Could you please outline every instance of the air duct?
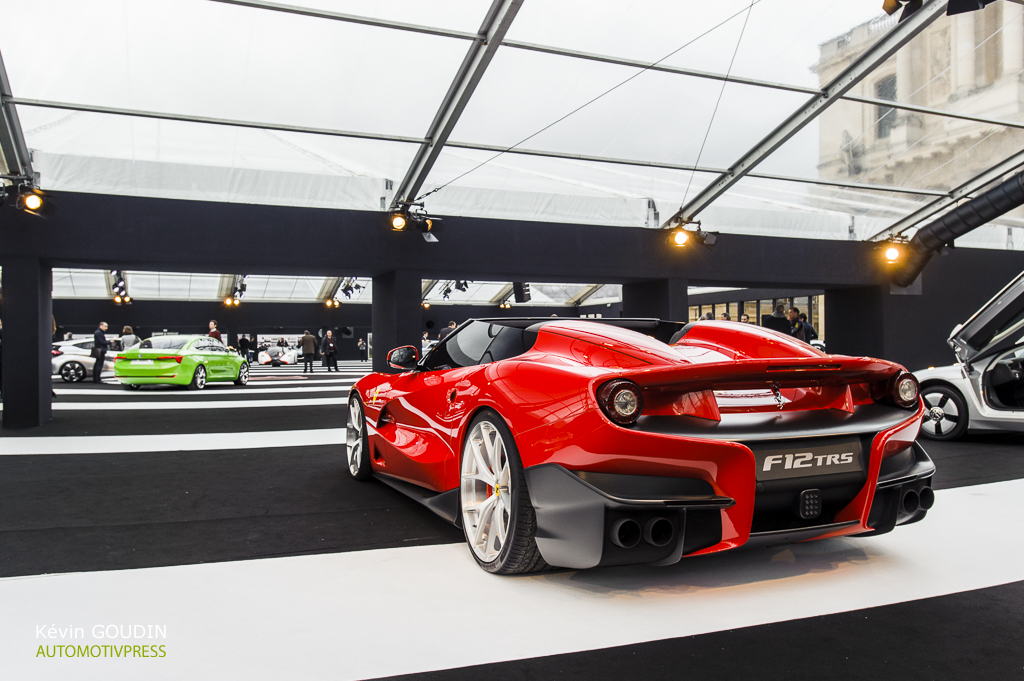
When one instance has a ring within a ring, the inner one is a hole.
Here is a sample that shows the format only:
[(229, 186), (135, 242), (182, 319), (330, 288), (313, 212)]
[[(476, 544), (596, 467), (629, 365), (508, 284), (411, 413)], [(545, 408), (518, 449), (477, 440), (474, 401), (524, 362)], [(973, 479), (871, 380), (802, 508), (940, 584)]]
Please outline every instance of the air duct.
[(920, 229), (909, 243), (908, 254), (903, 266), (894, 273), (893, 282), (902, 287), (909, 286), (923, 270), (934, 253), (958, 238), (1024, 204), (1024, 171), (954, 209)]

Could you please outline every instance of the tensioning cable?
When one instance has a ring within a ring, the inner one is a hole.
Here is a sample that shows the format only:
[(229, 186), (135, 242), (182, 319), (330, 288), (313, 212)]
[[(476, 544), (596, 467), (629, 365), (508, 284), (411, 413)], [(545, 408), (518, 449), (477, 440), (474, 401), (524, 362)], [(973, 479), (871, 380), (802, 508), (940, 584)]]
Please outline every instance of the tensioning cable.
[[(704, 32), (658, 60), (644, 67), (636, 73), (602, 93), (516, 143), (486, 159), (473, 167), (445, 183), (417, 197), (414, 201), (418, 202), (430, 195), (440, 191), (455, 182), (470, 174), (504, 154), (513, 150), (533, 138), (568, 118), (626, 84), (649, 70), (665, 61), (692, 44), (716, 30), (746, 11), (747, 16), (740, 34), (741, 39), (752, 7), (763, 0), (752, 0), (748, 7), (738, 11)], [(726, 83), (730, 74), (726, 73)], [(733, 61), (737, 53), (734, 51)], [(733, 66), (730, 61), (730, 71)], [(719, 102), (722, 97), (719, 93)], [(723, 92), (725, 83), (723, 81)]]

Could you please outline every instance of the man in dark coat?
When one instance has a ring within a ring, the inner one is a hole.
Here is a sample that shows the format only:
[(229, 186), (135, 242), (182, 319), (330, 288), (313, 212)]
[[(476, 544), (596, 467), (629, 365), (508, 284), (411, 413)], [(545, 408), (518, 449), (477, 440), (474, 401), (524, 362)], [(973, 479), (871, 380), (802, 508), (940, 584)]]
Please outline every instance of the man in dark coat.
[(313, 363), (316, 352), (316, 338), (307, 329), (301, 339), (301, 345), (304, 364), (303, 373), (306, 373), (308, 368), (309, 373), (313, 373)]
[(368, 360), (368, 348), (366, 342), (361, 338), (357, 341), (357, 345), (360, 355), (360, 360), (364, 362)]
[(101, 376), (109, 343), (104, 336), (108, 326), (106, 322), (101, 321), (97, 329), (94, 333), (94, 343), (92, 355), (96, 360), (93, 370), (93, 383), (101, 383)]
[(776, 306), (775, 311), (770, 315), (762, 315), (762, 326), (790, 336), (791, 325), (784, 314), (785, 306), (780, 304)]
[(336, 341), (333, 336), (332, 331), (328, 330), (321, 344), (321, 352), (324, 358), (329, 373), (332, 369), (336, 372), (338, 372), (336, 354), (337, 356), (337, 346)]

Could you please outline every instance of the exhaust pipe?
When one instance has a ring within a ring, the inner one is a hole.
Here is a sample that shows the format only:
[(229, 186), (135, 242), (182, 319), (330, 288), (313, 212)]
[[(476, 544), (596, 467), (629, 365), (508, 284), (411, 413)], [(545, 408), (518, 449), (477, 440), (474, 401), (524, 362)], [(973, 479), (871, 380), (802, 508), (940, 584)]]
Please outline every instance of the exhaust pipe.
[(643, 528), (643, 537), (646, 542), (656, 547), (664, 547), (670, 543), (674, 534), (674, 530), (671, 521), (663, 517), (655, 517), (646, 521)]
[(925, 510), (928, 510), (933, 507), (935, 499), (934, 491), (929, 487), (925, 487), (919, 492), (920, 507)]
[(906, 513), (911, 514), (915, 513), (921, 506), (919, 493), (912, 489), (906, 491), (904, 494), (902, 503), (903, 509)]
[(630, 518), (625, 518), (617, 520), (613, 523), (609, 531), (610, 540), (617, 546), (628, 549), (634, 548), (640, 541), (642, 533), (641, 526), (637, 521)]

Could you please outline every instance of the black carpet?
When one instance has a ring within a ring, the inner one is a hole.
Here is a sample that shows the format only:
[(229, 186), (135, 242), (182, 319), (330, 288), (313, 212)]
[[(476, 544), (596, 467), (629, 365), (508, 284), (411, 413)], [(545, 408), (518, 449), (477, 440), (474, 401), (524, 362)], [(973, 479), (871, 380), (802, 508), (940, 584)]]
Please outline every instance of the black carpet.
[(456, 542), (462, 540), (462, 532), (378, 481), (358, 482), (349, 478), (339, 446), (132, 454), (115, 453), (0, 457), (0, 577), (59, 572), (123, 569)]
[(1024, 630), (1024, 581), (991, 588), (868, 609), (683, 638), (388, 678), (422, 681), (528, 680), (541, 679), (596, 681), (615, 679), (642, 679), (646, 681), (677, 681), (681, 679), (756, 679), (762, 681), (793, 681), (797, 679), (841, 679), (845, 681), (920, 680), (1024, 679), (1024, 649), (1021, 645), (1021, 634)]
[(926, 450), (936, 463), (937, 469), (933, 484), (936, 489), (942, 489), (1024, 478), (1024, 433), (969, 435), (956, 442), (921, 441)]

